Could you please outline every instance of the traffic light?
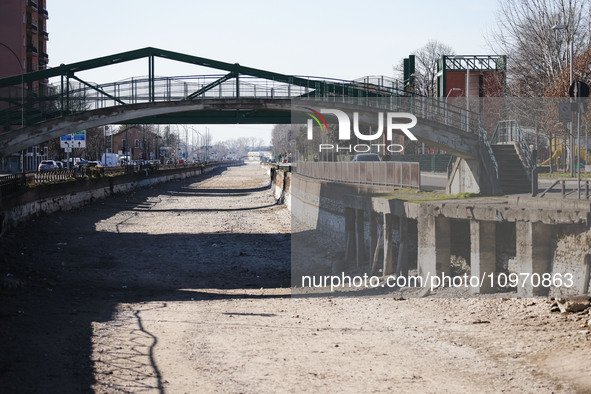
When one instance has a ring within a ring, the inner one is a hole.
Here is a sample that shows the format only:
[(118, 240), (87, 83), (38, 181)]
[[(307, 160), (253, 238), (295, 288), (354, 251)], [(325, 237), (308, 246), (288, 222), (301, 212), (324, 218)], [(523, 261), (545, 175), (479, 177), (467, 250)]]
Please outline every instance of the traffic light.
[(45, 153), (45, 149), (44, 147), (40, 147), (39, 149), (39, 153), (40, 155), (44, 155)]
[(125, 146), (122, 146), (122, 153), (125, 154), (126, 150)]

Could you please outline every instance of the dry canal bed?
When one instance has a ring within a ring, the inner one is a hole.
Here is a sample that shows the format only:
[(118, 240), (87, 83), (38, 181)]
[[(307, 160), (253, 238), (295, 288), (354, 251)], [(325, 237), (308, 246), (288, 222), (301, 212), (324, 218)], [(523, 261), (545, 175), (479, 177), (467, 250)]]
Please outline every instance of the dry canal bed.
[(217, 172), (207, 177), (174, 182), (107, 199), (81, 209), (37, 218), (0, 239), (0, 273), (3, 278), (0, 293), (0, 392), (244, 392), (251, 393), (270, 392), (591, 392), (591, 335), (585, 325), (590, 315), (551, 313), (546, 299), (419, 299), (318, 297), (297, 299), (290, 296), (290, 218), (286, 207), (275, 204), (265, 173), (256, 163)]

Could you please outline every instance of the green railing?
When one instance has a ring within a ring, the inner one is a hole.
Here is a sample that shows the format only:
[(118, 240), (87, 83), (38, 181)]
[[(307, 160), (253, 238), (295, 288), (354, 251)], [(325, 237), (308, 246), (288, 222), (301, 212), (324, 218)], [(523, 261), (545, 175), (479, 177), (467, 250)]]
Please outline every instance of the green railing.
[[(483, 126), (481, 121), (479, 121), (480, 140), (483, 145), (488, 153), (488, 157), (490, 158), (492, 165), (495, 171), (496, 178), (498, 179), (499, 176), (498, 171), (498, 163), (495, 157), (490, 143), (489, 142), (487, 134)], [(494, 139), (494, 134), (493, 137)]]
[(526, 140), (524, 133), (516, 120), (507, 120), (503, 121), (499, 121), (492, 136), (491, 141), (493, 144), (498, 143), (516, 142), (518, 153), (524, 165), (527, 169), (532, 170), (536, 168), (536, 165), (533, 158), (533, 154)]
[(49, 119), (89, 110), (140, 103), (211, 99), (248, 98), (277, 99), (301, 99), (326, 102), (346, 102), (376, 108), (409, 112), (420, 118), (443, 124), (465, 131), (477, 132), (479, 118), (477, 113), (470, 112), (463, 108), (447, 104), (444, 100), (411, 95), (397, 88), (396, 80), (373, 77), (369, 80), (352, 81), (309, 77), (295, 77), (300, 82), (296, 85), (274, 80), (242, 75), (233, 76), (215, 75), (198, 75), (194, 76), (147, 78), (141, 77), (99, 85), (77, 80), (65, 80), (63, 77), (58, 88), (53, 85), (26, 98), (24, 107), (14, 104), (19, 93), (14, 89), (0, 98), (13, 104), (10, 108), (0, 112), (0, 121), (5, 125), (20, 125), (24, 116), (25, 124), (32, 124)]

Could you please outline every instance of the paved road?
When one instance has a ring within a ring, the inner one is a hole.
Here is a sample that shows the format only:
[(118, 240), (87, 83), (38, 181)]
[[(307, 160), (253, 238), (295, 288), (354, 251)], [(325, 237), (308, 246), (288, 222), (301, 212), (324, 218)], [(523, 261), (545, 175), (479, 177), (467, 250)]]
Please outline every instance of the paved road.
[(447, 173), (441, 173), (427, 172), (421, 171), (421, 188), (427, 190), (444, 190), (447, 184)]

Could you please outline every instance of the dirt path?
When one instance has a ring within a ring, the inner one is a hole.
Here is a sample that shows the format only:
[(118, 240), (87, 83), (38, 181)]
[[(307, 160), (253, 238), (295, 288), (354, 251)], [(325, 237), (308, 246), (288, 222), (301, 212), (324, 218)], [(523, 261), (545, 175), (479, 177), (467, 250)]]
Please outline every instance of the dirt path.
[(547, 300), (497, 299), (441, 299), (433, 298), (398, 300), (391, 298), (290, 298), (290, 217), (285, 207), (276, 205), (265, 174), (256, 164), (232, 168), (210, 177), (166, 184), (110, 199), (76, 211), (39, 218), (0, 240), (0, 274), (10, 273), (12, 286), (3, 286), (0, 310), (0, 392), (231, 392), (253, 393), (270, 392), (591, 392), (591, 337), (582, 326), (590, 316), (550, 314)]

